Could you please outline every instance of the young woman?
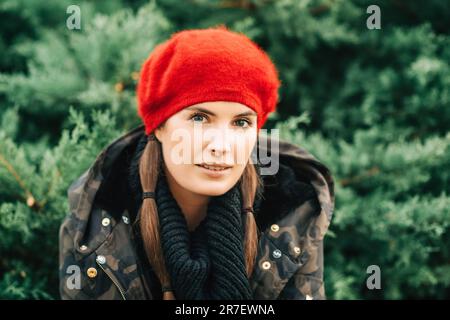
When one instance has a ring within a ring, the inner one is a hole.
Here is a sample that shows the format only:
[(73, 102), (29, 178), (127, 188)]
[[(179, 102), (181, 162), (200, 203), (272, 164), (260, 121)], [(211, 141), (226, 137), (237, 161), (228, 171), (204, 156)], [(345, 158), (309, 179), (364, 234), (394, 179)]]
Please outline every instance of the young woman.
[[(325, 298), (323, 278), (323, 237), (329, 225), (334, 205), (333, 180), (328, 169), (305, 150), (286, 142), (265, 137), (267, 144), (259, 144), (260, 130), (270, 113), (275, 110), (280, 82), (275, 67), (266, 53), (244, 35), (220, 27), (200, 30), (187, 30), (176, 33), (166, 42), (156, 47), (143, 65), (137, 90), (138, 112), (143, 121), (142, 125), (119, 138), (102, 151), (93, 164), (69, 189), (70, 212), (60, 228), (60, 290), (62, 299), (321, 299)], [(270, 154), (271, 170), (253, 159)]]

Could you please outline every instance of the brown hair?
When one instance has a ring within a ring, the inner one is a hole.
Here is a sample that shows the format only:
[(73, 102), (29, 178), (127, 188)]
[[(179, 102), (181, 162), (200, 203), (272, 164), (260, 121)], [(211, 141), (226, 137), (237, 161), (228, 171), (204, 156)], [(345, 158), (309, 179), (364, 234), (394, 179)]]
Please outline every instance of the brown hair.
[[(149, 198), (145, 198), (142, 203), (140, 215), (140, 228), (146, 253), (155, 273), (159, 279), (163, 288), (170, 288), (170, 277), (166, 268), (160, 240), (159, 227), (159, 221), (155, 199)], [(156, 139), (149, 139), (140, 159), (139, 164), (139, 170), (141, 183), (143, 192), (155, 192), (158, 175), (163, 160), (162, 156), (161, 143)], [(246, 211), (246, 216), (244, 246), (245, 262), (247, 277), (250, 278), (256, 258), (259, 234), (258, 228), (252, 211)], [(243, 203), (243, 208), (253, 207), (254, 200), (256, 195), (262, 192), (262, 182), (260, 177), (257, 173), (254, 164), (248, 162), (240, 179), (241, 183), (241, 191)], [(163, 300), (171, 300), (175, 299), (173, 292), (163, 290)]]

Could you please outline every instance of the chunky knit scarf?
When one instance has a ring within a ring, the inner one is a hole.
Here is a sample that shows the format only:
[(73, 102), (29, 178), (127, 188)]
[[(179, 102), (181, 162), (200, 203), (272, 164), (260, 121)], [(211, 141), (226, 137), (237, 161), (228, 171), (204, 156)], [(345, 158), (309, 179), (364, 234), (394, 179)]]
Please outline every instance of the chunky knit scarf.
[(212, 197), (208, 205), (207, 215), (191, 234), (188, 230), (186, 220), (170, 191), (165, 175), (160, 175), (157, 185), (156, 198), (160, 223), (160, 233), (166, 266), (170, 275), (172, 288), (177, 299), (199, 300), (218, 299), (234, 300), (243, 299), (247, 300), (252, 299), (252, 294), (247, 276), (246, 276), (243, 244), (244, 232), (240, 189), (238, 183), (222, 196)]

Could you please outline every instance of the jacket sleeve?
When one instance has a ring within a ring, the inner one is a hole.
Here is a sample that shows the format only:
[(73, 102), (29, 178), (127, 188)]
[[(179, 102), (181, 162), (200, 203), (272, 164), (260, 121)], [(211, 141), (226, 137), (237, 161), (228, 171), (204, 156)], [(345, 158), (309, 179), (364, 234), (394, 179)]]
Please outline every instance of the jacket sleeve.
[(297, 271), (289, 280), (280, 295), (279, 299), (300, 300), (326, 300), (323, 276), (323, 240), (319, 240), (315, 245), (310, 246), (311, 250), (308, 252), (309, 256), (308, 261), (301, 267)]
[(81, 273), (82, 271), (75, 256), (74, 243), (72, 234), (73, 228), (71, 228), (73, 222), (69, 216), (67, 216), (61, 225), (59, 231), (59, 291), (61, 299), (66, 300), (85, 300), (91, 298), (84, 293), (83, 293), (80, 287), (81, 285)]

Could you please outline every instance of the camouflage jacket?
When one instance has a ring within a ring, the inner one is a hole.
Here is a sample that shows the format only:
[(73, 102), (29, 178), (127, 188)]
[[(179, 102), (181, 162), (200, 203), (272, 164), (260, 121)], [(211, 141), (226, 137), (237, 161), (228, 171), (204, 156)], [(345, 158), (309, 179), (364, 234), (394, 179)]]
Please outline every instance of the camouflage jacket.
[[(93, 164), (69, 187), (68, 194), (70, 211), (62, 223), (59, 234), (59, 265), (60, 293), (62, 299), (156, 299), (142, 275), (143, 264), (136, 251), (131, 215), (123, 200), (130, 196), (123, 187), (127, 172), (125, 164), (136, 147), (137, 142), (145, 132), (142, 124), (108, 145), (97, 157)], [(250, 282), (255, 299), (325, 299), (323, 276), (323, 239), (329, 225), (334, 207), (334, 184), (330, 171), (307, 151), (295, 145), (279, 140), (278, 152), (279, 169), (275, 174), (264, 176), (264, 196), (255, 218), (261, 231), (257, 258)], [(269, 137), (267, 147), (258, 146), (265, 153), (272, 143)]]

